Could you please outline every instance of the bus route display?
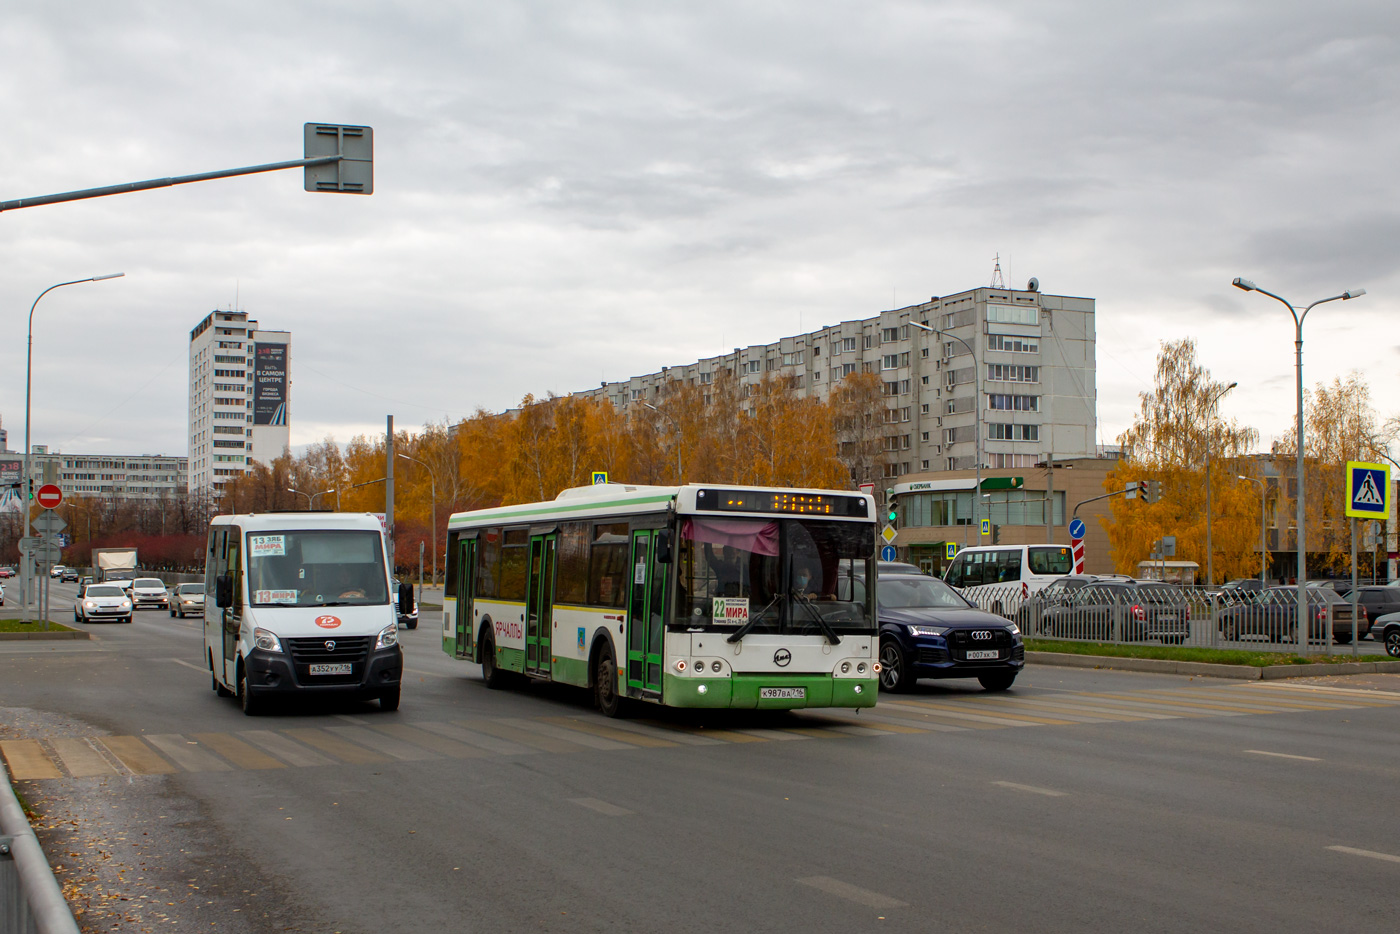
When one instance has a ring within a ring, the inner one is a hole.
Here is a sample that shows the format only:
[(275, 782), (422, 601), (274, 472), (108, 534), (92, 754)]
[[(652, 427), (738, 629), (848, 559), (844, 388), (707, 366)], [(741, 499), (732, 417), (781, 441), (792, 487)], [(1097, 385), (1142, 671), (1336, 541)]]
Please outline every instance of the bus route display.
[(864, 496), (786, 492), (782, 491), (701, 489), (696, 494), (696, 510), (761, 513), (804, 514), (830, 516), (867, 517), (867, 502)]

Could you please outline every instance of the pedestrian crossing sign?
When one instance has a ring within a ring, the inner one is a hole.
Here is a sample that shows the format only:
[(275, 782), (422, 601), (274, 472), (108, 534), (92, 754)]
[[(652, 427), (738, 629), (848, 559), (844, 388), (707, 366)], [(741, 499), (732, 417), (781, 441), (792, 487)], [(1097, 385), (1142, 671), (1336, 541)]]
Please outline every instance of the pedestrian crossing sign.
[(1348, 483), (1347, 503), (1345, 513), (1349, 517), (1367, 519), (1386, 519), (1389, 514), (1389, 466), (1380, 464), (1350, 461), (1346, 464)]

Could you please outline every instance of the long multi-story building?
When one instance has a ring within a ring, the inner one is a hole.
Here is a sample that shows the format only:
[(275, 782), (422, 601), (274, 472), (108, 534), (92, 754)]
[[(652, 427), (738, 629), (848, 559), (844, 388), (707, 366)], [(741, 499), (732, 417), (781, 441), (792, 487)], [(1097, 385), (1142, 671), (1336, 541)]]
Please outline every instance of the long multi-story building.
[(244, 474), (254, 462), (269, 463), (289, 448), (290, 332), (259, 329), (258, 322), (240, 311), (213, 311), (190, 332), (189, 407), (189, 456), (188, 487), (190, 491), (216, 493), (223, 484)]
[(980, 288), (830, 326), (618, 382), (607, 382), (580, 395), (607, 398), (620, 408), (654, 401), (673, 380), (700, 386), (711, 384), (722, 370), (731, 373), (743, 387), (777, 375), (801, 395), (825, 400), (842, 379), (856, 372), (878, 373), (885, 389), (885, 479), (933, 471), (973, 469), (979, 445), (986, 468), (1026, 468), (1046, 460), (1096, 456), (1095, 300), (1046, 294), (1034, 289)]
[(46, 446), (34, 445), (30, 458), (30, 474), (36, 486), (43, 483), (57, 483), (67, 498), (75, 495), (86, 498), (137, 500), (157, 500), (173, 498), (188, 488), (188, 462), (185, 456), (158, 455), (73, 454), (49, 451)]

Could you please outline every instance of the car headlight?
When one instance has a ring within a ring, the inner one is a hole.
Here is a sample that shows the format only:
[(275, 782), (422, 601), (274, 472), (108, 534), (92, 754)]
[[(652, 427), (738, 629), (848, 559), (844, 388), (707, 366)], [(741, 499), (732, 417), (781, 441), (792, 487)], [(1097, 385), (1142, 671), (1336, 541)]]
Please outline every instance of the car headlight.
[(1017, 636), (1021, 634), (1019, 627), (1015, 623), (1011, 623), (1006, 627), (1012, 636)]
[(949, 631), (948, 627), (927, 626), (917, 625), (908, 625), (908, 629), (911, 635), (916, 636), (943, 636)]
[(394, 624), (386, 627), (379, 633), (376, 645), (376, 649), (383, 649), (396, 645), (398, 640), (398, 625), (396, 621)]
[(270, 652), (281, 653), (282, 649), (279, 638), (273, 632), (260, 628), (254, 628), (254, 644), (255, 648)]
[(121, 604), (121, 608), (130, 608), (132, 604), (129, 599), (124, 599)]
[(89, 609), (94, 609), (97, 605), (92, 601), (88, 600), (83, 603), (84, 608)]

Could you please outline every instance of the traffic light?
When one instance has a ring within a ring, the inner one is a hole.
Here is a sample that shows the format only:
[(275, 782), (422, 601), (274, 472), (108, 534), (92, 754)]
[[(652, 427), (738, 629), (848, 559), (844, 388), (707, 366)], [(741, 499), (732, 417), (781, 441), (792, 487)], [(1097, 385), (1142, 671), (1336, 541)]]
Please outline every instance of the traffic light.
[(1160, 481), (1154, 480), (1142, 481), (1142, 487), (1144, 488), (1143, 497), (1145, 502), (1150, 503), (1154, 503), (1158, 501), (1160, 497)]
[(893, 527), (897, 527), (898, 512), (896, 502), (894, 498), (894, 490), (892, 488), (886, 490), (886, 498), (888, 510), (888, 523)]
[(992, 544), (999, 544), (1000, 524), (992, 524), (991, 529), (991, 534)]

